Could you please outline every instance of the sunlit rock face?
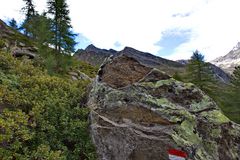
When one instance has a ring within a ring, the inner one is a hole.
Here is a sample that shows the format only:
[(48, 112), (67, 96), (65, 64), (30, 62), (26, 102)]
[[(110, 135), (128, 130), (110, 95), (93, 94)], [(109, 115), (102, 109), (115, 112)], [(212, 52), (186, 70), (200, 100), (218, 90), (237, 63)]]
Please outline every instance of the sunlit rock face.
[(222, 56), (210, 62), (212, 63), (224, 70), (226, 73), (231, 74), (232, 74), (235, 68), (235, 67), (240, 66), (240, 42), (238, 42), (236, 46), (227, 54), (224, 56)]
[(212, 100), (193, 84), (177, 81), (158, 69), (147, 67), (143, 65), (135, 59), (127, 56), (121, 56), (114, 58), (108, 58), (101, 67), (89, 95), (88, 105), (90, 109), (91, 135), (97, 151), (100, 160), (169, 160), (168, 150), (175, 149), (185, 152), (188, 158), (194, 160), (215, 160), (238, 159), (240, 156), (240, 126), (231, 121), (225, 116), (222, 113), (216, 104)]

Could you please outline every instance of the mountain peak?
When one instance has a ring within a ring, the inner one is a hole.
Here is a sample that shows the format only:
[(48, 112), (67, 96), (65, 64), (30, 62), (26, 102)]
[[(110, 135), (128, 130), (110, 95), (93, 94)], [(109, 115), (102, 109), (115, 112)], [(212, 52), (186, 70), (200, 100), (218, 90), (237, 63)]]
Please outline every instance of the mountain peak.
[(210, 62), (221, 68), (226, 72), (230, 74), (234, 71), (235, 67), (240, 65), (240, 43), (239, 41), (235, 47), (233, 47), (233, 48), (229, 53), (224, 56), (222, 56)]
[(135, 51), (139, 51), (135, 49), (134, 48), (126, 46), (122, 51), (124, 52)]
[(235, 47), (233, 47), (232, 51), (236, 51), (240, 49), (240, 43), (239, 41)]
[(86, 47), (85, 51), (98, 51), (100, 49), (98, 48), (92, 44), (90, 44), (90, 45)]

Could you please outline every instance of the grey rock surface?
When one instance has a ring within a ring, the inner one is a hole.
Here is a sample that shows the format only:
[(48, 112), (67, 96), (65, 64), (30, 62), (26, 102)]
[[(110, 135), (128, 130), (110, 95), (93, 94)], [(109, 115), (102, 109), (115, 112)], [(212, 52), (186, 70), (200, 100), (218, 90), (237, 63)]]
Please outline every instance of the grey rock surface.
[(97, 150), (98, 156), (100, 160), (168, 160), (168, 149), (174, 149), (181, 150), (187, 154), (189, 160), (236, 160), (240, 158), (240, 126), (231, 121), (223, 114), (214, 101), (213, 101), (199, 89), (191, 83), (185, 83), (177, 81), (158, 69), (145, 66), (140, 63), (134, 58), (123, 55), (106, 61), (102, 66), (95, 81), (94, 81), (89, 95), (88, 106), (91, 110), (90, 115), (90, 120), (91, 124), (90, 128), (92, 138)]

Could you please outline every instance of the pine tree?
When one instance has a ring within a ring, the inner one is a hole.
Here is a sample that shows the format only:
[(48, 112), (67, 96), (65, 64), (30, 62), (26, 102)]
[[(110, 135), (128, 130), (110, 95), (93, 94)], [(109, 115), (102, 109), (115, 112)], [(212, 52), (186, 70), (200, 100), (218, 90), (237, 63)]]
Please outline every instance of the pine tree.
[(25, 2), (26, 6), (22, 8), (25, 13), (26, 17), (26, 19), (30, 19), (34, 14), (35, 16), (35, 6), (33, 5), (33, 1), (31, 0), (22, 0)]
[(32, 36), (30, 31), (33, 27), (31, 21), (32, 18), (36, 15), (35, 6), (33, 5), (33, 1), (31, 0), (22, 0), (25, 2), (26, 6), (21, 9), (25, 12), (25, 19), (21, 27), (22, 30), (23, 28), (25, 35), (26, 35), (30, 37)]
[(207, 90), (209, 86), (214, 81), (209, 64), (204, 62), (204, 55), (202, 54), (197, 50), (196, 50), (191, 57), (191, 58), (187, 66), (188, 77), (190, 81), (199, 87), (200, 89)]
[(13, 17), (9, 22), (9, 26), (16, 30), (18, 30), (19, 29), (16, 21)]
[(63, 52), (64, 53), (69, 53), (74, 52), (74, 47), (76, 43), (74, 40), (74, 38), (76, 35), (72, 33), (71, 29), (72, 29), (70, 22), (71, 22), (69, 15), (68, 5), (67, 4), (65, 0), (48, 0), (47, 4), (48, 6), (48, 13), (53, 16), (52, 26), (52, 30), (54, 34), (52, 41), (55, 47), (55, 50), (59, 52), (59, 53)]

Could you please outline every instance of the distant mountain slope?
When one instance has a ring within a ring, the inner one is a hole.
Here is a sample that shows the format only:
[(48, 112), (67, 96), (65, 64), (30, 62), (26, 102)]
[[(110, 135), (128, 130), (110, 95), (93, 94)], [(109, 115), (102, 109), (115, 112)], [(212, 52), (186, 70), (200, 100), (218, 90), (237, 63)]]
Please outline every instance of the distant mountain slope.
[(88, 46), (85, 50), (81, 49), (79, 50), (74, 54), (75, 58), (79, 59), (80, 60), (84, 61), (90, 64), (95, 66), (99, 66), (103, 63), (104, 59), (110, 56), (111, 55), (115, 55), (113, 56), (117, 55), (117, 51), (116, 51), (112, 49), (109, 50), (103, 49), (98, 48), (91, 44), (91, 45)]
[[(129, 57), (131, 57), (137, 60), (142, 64), (149, 67), (161, 69), (161, 70), (166, 72), (171, 75), (175, 74), (176, 72), (183, 73), (185, 72), (185, 67), (188, 62), (187, 60), (173, 61), (162, 58), (146, 52), (139, 51), (135, 49), (130, 47), (126, 47), (121, 51), (116, 51), (112, 49), (109, 50), (103, 49), (98, 48), (91, 44), (84, 50), (78, 50), (74, 56), (78, 59), (89, 63), (96, 66), (100, 66), (103, 63), (104, 59), (110, 56), (116, 57), (121, 55), (125, 55)], [(227, 83), (229, 83), (230, 79), (230, 76), (228, 75), (218, 67), (212, 64), (210, 64), (210, 66), (215, 76), (215, 78), (222, 82)]]
[(146, 52), (142, 52), (130, 47), (126, 47), (121, 51), (116, 51), (112, 49), (108, 50), (104, 49), (100, 49), (94, 46), (94, 45), (90, 45), (84, 50), (78, 50), (74, 56), (78, 59), (89, 63), (93, 65), (98, 66), (102, 64), (105, 58), (109, 57), (111, 55), (115, 57), (121, 55), (127, 55), (128, 57), (132, 57), (138, 60), (138, 61), (146, 66), (157, 68), (158, 68), (166, 72), (168, 72), (168, 74), (173, 74), (176, 72), (180, 71), (180, 72), (184, 71), (184, 67), (185, 66), (180, 63), (162, 58), (151, 54)]
[[(215, 65), (211, 63), (208, 63), (210, 68), (209, 68), (212, 72), (213, 73), (215, 78), (221, 82), (228, 83), (229, 83), (231, 78), (229, 74), (228, 74), (219, 67), (218, 67)], [(177, 60), (177, 62), (182, 63), (180, 64), (187, 65), (189, 62), (189, 60)]]
[(235, 67), (240, 65), (240, 42), (238, 42), (238, 44), (226, 55), (218, 58), (210, 62), (212, 63), (219, 67), (229, 74), (233, 74), (231, 73), (233, 72)]

